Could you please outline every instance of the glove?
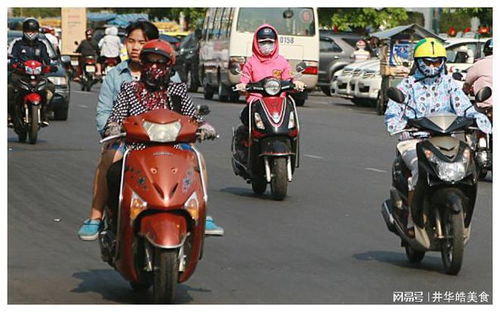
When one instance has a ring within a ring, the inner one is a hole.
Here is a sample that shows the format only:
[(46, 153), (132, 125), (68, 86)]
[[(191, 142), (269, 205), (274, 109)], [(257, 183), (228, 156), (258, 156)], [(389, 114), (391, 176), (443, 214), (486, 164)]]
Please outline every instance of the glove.
[(118, 123), (114, 122), (111, 122), (107, 127), (104, 133), (104, 137), (106, 137), (118, 135), (121, 133), (121, 127)]
[(209, 124), (210, 123), (205, 122), (198, 128), (199, 132), (199, 139), (202, 140), (212, 140), (216, 138), (217, 136), (217, 134), (215, 128)]
[(305, 86), (305, 84), (301, 81), (294, 81), (295, 90), (299, 91), (303, 91)]
[(246, 84), (244, 83), (240, 83), (235, 86), (238, 91), (246, 91)]

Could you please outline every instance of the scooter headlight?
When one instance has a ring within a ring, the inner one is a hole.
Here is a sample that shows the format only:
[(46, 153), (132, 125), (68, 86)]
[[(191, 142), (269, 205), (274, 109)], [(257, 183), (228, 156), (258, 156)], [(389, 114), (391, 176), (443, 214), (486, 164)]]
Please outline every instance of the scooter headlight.
[(281, 88), (280, 82), (279, 81), (274, 79), (269, 79), (264, 85), (264, 89), (266, 92), (267, 93), (272, 96), (276, 95), (280, 92)]
[(132, 192), (130, 208), (130, 217), (131, 221), (135, 220), (138, 215), (144, 210), (148, 207), (147, 202), (142, 199), (137, 193), (133, 192)]
[(158, 142), (175, 142), (180, 131), (181, 127), (181, 123), (178, 121), (172, 123), (164, 124), (160, 124), (144, 121), (143, 126), (147, 133), (151, 141)]
[(259, 113), (257, 112), (256, 111), (254, 115), (255, 123), (256, 127), (259, 129), (264, 130), (265, 128), (265, 126)]
[(424, 150), (424, 153), (428, 160), (436, 165), (437, 172), (440, 179), (444, 181), (451, 182), (456, 182), (462, 180), (465, 176), (467, 172), (467, 167), (470, 160), (470, 156), (471, 154), (469, 149), (465, 149), (463, 153), (460, 161), (451, 162), (446, 162), (441, 160), (436, 157), (432, 151), (428, 150)]
[(193, 193), (186, 202), (184, 206), (184, 208), (188, 211), (192, 218), (194, 220), (197, 222), (199, 218), (199, 203), (198, 199), (197, 194), (198, 193), (194, 192)]

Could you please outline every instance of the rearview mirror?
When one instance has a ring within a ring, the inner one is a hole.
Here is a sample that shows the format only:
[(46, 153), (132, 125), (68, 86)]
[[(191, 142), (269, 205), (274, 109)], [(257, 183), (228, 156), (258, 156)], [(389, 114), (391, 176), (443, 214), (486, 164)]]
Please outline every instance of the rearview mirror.
[(296, 65), (296, 72), (301, 73), (305, 71), (307, 67), (307, 66), (304, 61), (302, 61)]
[(387, 96), (392, 100), (400, 104), (403, 104), (405, 101), (405, 96), (402, 91), (397, 88), (393, 87), (390, 87), (387, 91)]
[(476, 103), (485, 101), (486, 100), (491, 97), (492, 93), (492, 91), (490, 87), (483, 87), (476, 93), (475, 98)]
[(455, 80), (462, 81), (463, 77), (463, 75), (462, 74), (458, 72), (455, 72), (452, 74), (452, 78)]
[(231, 67), (230, 65), (230, 70), (231, 74), (236, 75), (240, 74), (241, 73), (241, 69), (239, 64), (237, 63), (232, 63)]
[(209, 114), (210, 112), (210, 110), (208, 106), (206, 105), (199, 105), (197, 106), (198, 114), (201, 116), (205, 116)]

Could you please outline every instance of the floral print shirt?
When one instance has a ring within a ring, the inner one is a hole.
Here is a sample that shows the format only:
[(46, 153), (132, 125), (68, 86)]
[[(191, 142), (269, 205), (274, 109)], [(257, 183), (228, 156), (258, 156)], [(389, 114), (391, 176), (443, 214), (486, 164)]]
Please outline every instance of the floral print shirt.
[(408, 108), (405, 109), (406, 105), (399, 104), (389, 99), (387, 108), (384, 119), (388, 132), (392, 134), (405, 128), (409, 119), (421, 118), (436, 113), (451, 113), (463, 116), (466, 110), (466, 117), (475, 118), (477, 124), (481, 131), (487, 133), (491, 133), (491, 124), (488, 118), (483, 114), (476, 111), (467, 97), (459, 86), (450, 75), (443, 73), (436, 77), (430, 78), (426, 78), (417, 71), (416, 74), (403, 79), (397, 87), (403, 92), (407, 106), (413, 108), (416, 112)]

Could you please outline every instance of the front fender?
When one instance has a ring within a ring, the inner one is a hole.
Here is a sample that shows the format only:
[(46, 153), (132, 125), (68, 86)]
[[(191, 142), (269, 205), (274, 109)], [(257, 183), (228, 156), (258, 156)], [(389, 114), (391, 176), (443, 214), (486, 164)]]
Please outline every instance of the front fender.
[(162, 248), (177, 248), (182, 246), (187, 236), (187, 223), (185, 217), (179, 214), (175, 214), (168, 212), (159, 212), (157, 213), (149, 214), (142, 217), (140, 221), (140, 228), (137, 235), (144, 237), (153, 245)]
[(263, 140), (261, 147), (261, 152), (260, 156), (285, 156), (293, 154), (291, 150), (291, 146), (290, 141), (289, 139), (283, 140), (279, 140), (273, 139), (275, 140)]

